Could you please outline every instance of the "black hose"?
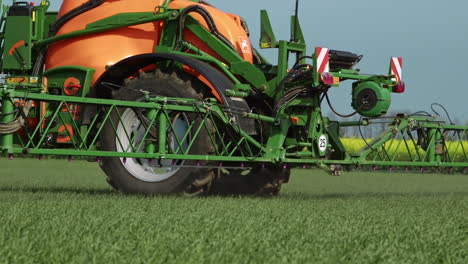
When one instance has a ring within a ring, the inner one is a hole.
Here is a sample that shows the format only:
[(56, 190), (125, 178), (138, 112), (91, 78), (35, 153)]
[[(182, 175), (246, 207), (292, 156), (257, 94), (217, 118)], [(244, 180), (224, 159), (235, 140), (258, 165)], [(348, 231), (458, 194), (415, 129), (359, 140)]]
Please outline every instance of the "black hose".
[(250, 30), (248, 24), (245, 20), (244, 18), (240, 17), (241, 25), (245, 32), (246, 32), (247, 36), (251, 37), (250, 36)]
[(435, 103), (431, 104), (431, 109), (436, 115), (440, 117), (441, 116), (435, 109), (436, 106), (441, 108), (445, 113), (451, 125), (454, 125), (455, 124), (452, 120), (450, 115), (446, 108), (442, 105), (438, 103)]
[(313, 60), (314, 58), (311, 56), (301, 56), (303, 57), (299, 57), (296, 61), (293, 67), (294, 68), (296, 68), (299, 64), (300, 61), (304, 59), (309, 59)]
[(76, 17), (101, 5), (106, 1), (104, 0), (91, 0), (71, 10), (67, 13), (56, 20), (56, 22), (52, 25), (51, 26), (49, 31), (48, 36), (51, 37), (55, 36), (62, 27), (63, 26), (71, 20)]
[(409, 115), (410, 117), (417, 116), (422, 116), (433, 117), (432, 115), (425, 111), (418, 111)]
[(347, 115), (341, 114), (336, 111), (331, 103), (331, 102), (328, 96), (328, 93), (325, 93), (324, 95), (328, 105), (333, 112), (335, 114), (340, 117), (344, 118), (348, 118), (353, 116), (357, 114), (357, 111)]
[(254, 48), (252, 49), (253, 51), (253, 56), (254, 64), (259, 65), (265, 63), (262, 59), (258, 51)]
[[(91, 0), (71, 10), (62, 16), (57, 19), (50, 27), (48, 34), (48, 38), (55, 36), (62, 27), (71, 20), (76, 17), (97, 7), (103, 4), (106, 0)], [(39, 75), (44, 64), (47, 53), (47, 47), (44, 47), (40, 52), (38, 56), (34, 65), (32, 75), (35, 76)]]
[(213, 18), (210, 14), (204, 7), (197, 5), (193, 5), (186, 8), (180, 13), (179, 20), (177, 40), (178, 44), (182, 42), (184, 38), (185, 20), (189, 13), (194, 12), (199, 14), (203, 17), (207, 24), (211, 33), (219, 39), (225, 44), (234, 50), (235, 48), (230, 41), (225, 38), (218, 30)]
[(204, 0), (200, 0), (200, 3), (205, 5), (213, 7), (213, 5), (208, 2)]
[[(286, 84), (287, 84), (296, 80), (299, 75), (296, 74), (298, 74), (304, 69), (312, 68), (312, 65), (308, 64), (302, 64), (298, 65), (295, 65), (281, 81), (276, 88), (273, 97), (276, 101), (279, 91), (284, 92)], [(278, 103), (284, 98), (280, 98), (275, 104), (275, 109), (278, 110), (282, 104)]]

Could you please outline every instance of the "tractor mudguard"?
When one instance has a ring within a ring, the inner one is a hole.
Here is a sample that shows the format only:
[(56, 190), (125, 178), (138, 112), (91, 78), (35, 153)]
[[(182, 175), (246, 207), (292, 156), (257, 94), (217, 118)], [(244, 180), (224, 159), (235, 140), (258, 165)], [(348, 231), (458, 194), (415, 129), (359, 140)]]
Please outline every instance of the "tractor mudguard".
[[(105, 85), (110, 83), (114, 87), (122, 86), (125, 80), (130, 77), (135, 75), (138, 71), (154, 63), (164, 61), (175, 61), (187, 66), (202, 76), (214, 88), (213, 95), (227, 107), (231, 107), (237, 110), (234, 112), (250, 112), (250, 108), (245, 100), (241, 98), (237, 98), (233, 99), (225, 95), (226, 90), (233, 89), (234, 83), (219, 71), (208, 64), (196, 59), (186, 56), (168, 53), (149, 53), (133, 56), (125, 59), (109, 67), (105, 73), (97, 80), (91, 93), (91, 97), (106, 98), (110, 98), (109, 89), (106, 89)], [(232, 114), (241, 129), (251, 135), (256, 135), (255, 120), (243, 118), (240, 114)], [(84, 117), (84, 121), (95, 115), (93, 110), (85, 110)]]

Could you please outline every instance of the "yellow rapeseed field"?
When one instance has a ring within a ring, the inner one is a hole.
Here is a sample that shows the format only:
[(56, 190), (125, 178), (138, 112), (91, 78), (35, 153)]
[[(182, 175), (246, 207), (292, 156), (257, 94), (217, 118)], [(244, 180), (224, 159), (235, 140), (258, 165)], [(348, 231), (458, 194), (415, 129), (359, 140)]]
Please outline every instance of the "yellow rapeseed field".
[[(393, 143), (389, 142), (386, 143), (387, 151), (392, 157), (398, 148), (396, 155), (396, 160), (409, 160), (409, 155), (411, 154), (413, 158), (419, 153), (420, 157), (424, 157), (425, 151), (421, 148), (414, 145), (411, 141), (407, 141), (408, 147), (406, 147), (404, 141), (395, 140)], [(455, 158), (454, 161), (468, 161), (468, 141), (463, 141), (462, 146), (457, 142), (452, 142), (448, 141), (446, 143), (449, 155), (451, 159)], [(342, 141), (346, 148), (349, 153), (353, 153), (363, 148), (366, 144), (364, 140), (360, 138), (343, 138)], [(366, 141), (370, 142), (371, 138)]]

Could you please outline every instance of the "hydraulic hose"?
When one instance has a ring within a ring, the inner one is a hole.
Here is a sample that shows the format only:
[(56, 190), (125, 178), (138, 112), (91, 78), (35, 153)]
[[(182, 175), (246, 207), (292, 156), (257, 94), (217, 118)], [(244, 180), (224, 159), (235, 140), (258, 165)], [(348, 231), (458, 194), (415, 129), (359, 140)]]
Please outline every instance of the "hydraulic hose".
[(208, 2), (204, 0), (200, 0), (200, 3), (203, 4), (204, 4), (208, 6), (214, 6), (212, 5)]
[[(29, 111), (32, 105), (32, 100), (28, 100), (23, 108), (24, 109), (19, 109), (20, 115), (13, 120), (12, 122), (6, 123), (0, 123), (0, 134), (11, 134), (15, 132), (23, 126), (25, 122), (25, 118), (29, 113)], [(2, 116), (15, 114), (13, 113), (2, 113)]]
[[(181, 14), (179, 22), (179, 28), (177, 44), (181, 42), (183, 38), (183, 31), (185, 27), (185, 21), (187, 14), (191, 12), (195, 12), (199, 14), (204, 18), (207, 23), (209, 27), (211, 32), (223, 42), (234, 50), (235, 48), (230, 41), (225, 38), (218, 30), (216, 25), (212, 17), (206, 9), (200, 6), (194, 5), (185, 9)], [(241, 25), (245, 31), (248, 36), (250, 36), (250, 31), (247, 23), (241, 16)], [(253, 55), (255, 64), (260, 64), (262, 61), (257, 52), (254, 49)], [(201, 0), (200, 3), (209, 6), (214, 6), (207, 2), (208, 1)], [(188, 9), (193, 8), (194, 9)]]
[(101, 5), (107, 0), (91, 0), (73, 9), (64, 15), (57, 19), (57, 21), (52, 25), (51, 26), (49, 31), (48, 36), (51, 37), (55, 36), (62, 27), (64, 25), (71, 20), (76, 17)]
[[(54, 24), (51, 25), (48, 33), (48, 37), (52, 37), (56, 35), (61, 28), (67, 23), (74, 18), (103, 4), (106, 0), (91, 0), (73, 9), (56, 20)], [(40, 73), (43, 66), (47, 51), (46, 47), (41, 50), (39, 55), (35, 63), (33, 70), (33, 75), (37, 75)]]
[(199, 14), (203, 17), (207, 24), (211, 33), (219, 39), (225, 44), (234, 50), (235, 48), (230, 41), (225, 38), (218, 30), (213, 18), (209, 12), (203, 7), (198, 5), (193, 5), (184, 9), (181, 13), (179, 19), (179, 25), (177, 39), (177, 44), (183, 41), (184, 32), (185, 26), (185, 20), (189, 13), (194, 12)]

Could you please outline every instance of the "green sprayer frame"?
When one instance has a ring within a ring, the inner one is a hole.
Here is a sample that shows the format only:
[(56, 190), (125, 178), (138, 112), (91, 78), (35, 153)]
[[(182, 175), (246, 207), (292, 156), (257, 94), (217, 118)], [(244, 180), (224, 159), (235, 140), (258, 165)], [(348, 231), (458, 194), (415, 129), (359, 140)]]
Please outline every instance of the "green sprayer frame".
[[(41, 156), (48, 155), (96, 158), (106, 157), (137, 158), (155, 160), (171, 160), (174, 166), (185, 166), (179, 161), (190, 160), (201, 162), (191, 166), (230, 167), (244, 168), (274, 164), (289, 168), (295, 167), (306, 168), (314, 166), (336, 173), (343, 169), (368, 168), (380, 169), (435, 170), (447, 169), (451, 171), (468, 172), (468, 149), (464, 141), (468, 136), (468, 127), (447, 124), (428, 116), (416, 116), (400, 115), (385, 119), (390, 124), (383, 133), (366, 144), (364, 148), (354, 153), (349, 153), (341, 141), (339, 132), (341, 127), (350, 126), (366, 127), (374, 122), (375, 118), (362, 118), (358, 121), (348, 122), (333, 121), (322, 115), (321, 105), (326, 91), (343, 81), (350, 80), (360, 83), (373, 82), (386, 89), (395, 85), (394, 75), (366, 75), (351, 69), (332, 69), (328, 75), (339, 81), (324, 85), (317, 70), (317, 54), (312, 54), (313, 66), (302, 73), (307, 76), (289, 86), (309, 87), (306, 96), (297, 96), (277, 106), (271, 115), (259, 114), (254, 111), (249, 112), (227, 106), (212, 98), (201, 101), (184, 98), (171, 98), (146, 95), (143, 101), (138, 102), (115, 100), (107, 98), (92, 98), (83, 93), (79, 96), (50, 95), (41, 79), (47, 75), (61, 76), (51, 72), (32, 77), (30, 68), (8, 71), (9, 77), (38, 78), (38, 82), (23, 83), (7, 82), (1, 87), (1, 124), (8, 124), (23, 114), (21, 103), (33, 100), (44, 109), (43, 113), (36, 113), (39, 122), (30, 130), (27, 125), (17, 132), (0, 135), (0, 151), (6, 156)], [(178, 41), (176, 35), (179, 15), (185, 10), (170, 10), (167, 2), (154, 13), (122, 13), (87, 25), (86, 29), (49, 38), (37, 36), (31, 38), (33, 54), (50, 44), (65, 40), (129, 26), (164, 20), (166, 24), (158, 46), (154, 52), (189, 57), (208, 64), (218, 69), (233, 83), (232, 88), (225, 91), (225, 97), (244, 99), (256, 92), (279, 102), (287, 89), (284, 80), (288, 78), (288, 62), (291, 54), (296, 54), (297, 64), (304, 64), (307, 58), (307, 49), (297, 18), (293, 16), (291, 41), (276, 41), (266, 12), (262, 10), (262, 35), (260, 46), (264, 48), (278, 48), (278, 65), (271, 65), (263, 58), (256, 64), (248, 63), (234, 50), (191, 17), (186, 18), (186, 27), (206, 43), (222, 60), (209, 55), (186, 41)], [(126, 127), (118, 126), (124, 108), (135, 111), (144, 127), (143, 137), (136, 138)], [(191, 149), (203, 130), (211, 130), (210, 141), (217, 148), (212, 155), (193, 155)], [(104, 137), (103, 129), (105, 125), (113, 127), (120, 150), (115, 152), (101, 150), (99, 144), (100, 138)], [(201, 122), (190, 122), (188, 131), (184, 135), (177, 134), (172, 122), (175, 114), (196, 115)], [(90, 76), (93, 70), (76, 67), (66, 67), (57, 71), (69, 76), (68, 71), (86, 73), (85, 89), (91, 89)], [(239, 117), (257, 124), (259, 133), (254, 134), (244, 131), (238, 122)], [(95, 115), (86, 122), (76, 118), (76, 112), (89, 108), (97, 109)], [(36, 20), (40, 21), (53, 14), (47, 13), (48, 1), (44, 1), (38, 8)], [(56, 144), (52, 135), (65, 137), (70, 140), (65, 144)], [(182, 63), (174, 62), (171, 67), (183, 67)], [(169, 63), (165, 61), (158, 67), (167, 67)], [(4, 11), (2, 22), (8, 20)], [(67, 128), (57, 132), (57, 127)], [(8, 69), (8, 65), (3, 64), (3, 69)], [(2, 51), (5, 42), (2, 38)]]
[[(17, 134), (1, 135), (2, 153), (17, 154), (46, 155), (131, 158), (208, 161), (212, 162), (212, 166), (222, 166), (222, 163), (236, 163), (240, 168), (252, 163), (272, 163), (295, 167), (304, 167), (317, 166), (335, 171), (338, 165), (356, 169), (362, 166), (370, 166), (382, 168), (428, 169), (441, 168), (465, 171), (467, 167), (468, 151), (462, 141), (468, 132), (468, 127), (448, 125), (422, 117), (403, 117), (394, 119), (387, 131), (372, 141), (365, 148), (355, 153), (347, 154), (341, 161), (312, 156), (321, 154), (309, 150), (292, 152), (287, 150), (299, 147), (314, 149), (313, 143), (305, 142), (288, 142), (282, 133), (270, 135), (278, 140), (269, 140), (267, 144), (262, 144), (241, 130), (226, 113), (222, 105), (211, 99), (204, 102), (181, 98), (149, 98), (144, 102), (129, 102), (105, 99), (79, 98), (30, 93), (27, 98), (57, 104), (56, 110), (51, 117), (63, 125), (69, 124), (68, 120), (73, 120), (72, 111), (66, 112), (69, 117), (60, 116), (62, 108), (70, 109), (71, 105), (101, 105), (101, 109), (88, 126), (82, 126), (76, 122), (72, 122), (73, 131), (79, 132), (72, 135), (68, 129), (63, 132), (73, 140), (67, 148), (48, 148), (46, 143), (51, 125), (45, 123), (46, 119), (42, 119), (36, 129), (24, 132), (26, 136)], [(88, 130), (98, 122), (101, 129), (106, 123), (114, 122), (109, 118), (113, 114), (120, 115), (122, 108), (137, 109), (146, 109), (145, 123), (149, 123), (144, 134), (137, 142), (126, 132), (124, 137), (115, 139), (119, 142), (128, 141), (132, 147), (119, 152), (100, 151), (97, 146), (102, 130)], [(191, 147), (203, 129), (207, 129), (207, 122), (224, 126), (223, 130), (217, 127), (211, 143), (218, 146), (215, 154), (210, 156), (190, 155)], [(192, 122), (187, 134), (174, 137), (174, 128), (168, 120), (173, 112), (195, 113), (204, 121), (198, 124)], [(25, 93), (12, 90), (4, 90), (2, 112), (7, 113), (14, 109), (11, 98), (24, 98)], [(411, 132), (422, 128), (428, 129), (430, 136), (424, 150)], [(254, 114), (248, 117), (275, 123), (274, 119)], [(150, 131), (158, 126), (158, 139), (156, 145)], [(167, 138), (172, 138), (175, 148), (168, 148)], [(400, 157), (402, 149), (410, 159)], [(230, 130), (230, 138), (226, 138), (225, 130)], [(328, 131), (329, 137), (335, 137), (334, 132)], [(445, 140), (444, 135), (450, 134), (450, 140)], [(327, 121), (325, 126), (332, 126), (333, 122)], [(182, 148), (182, 142), (187, 142), (187, 146)], [(453, 157), (447, 153), (456, 153)], [(14, 146), (14, 141), (21, 142)]]

